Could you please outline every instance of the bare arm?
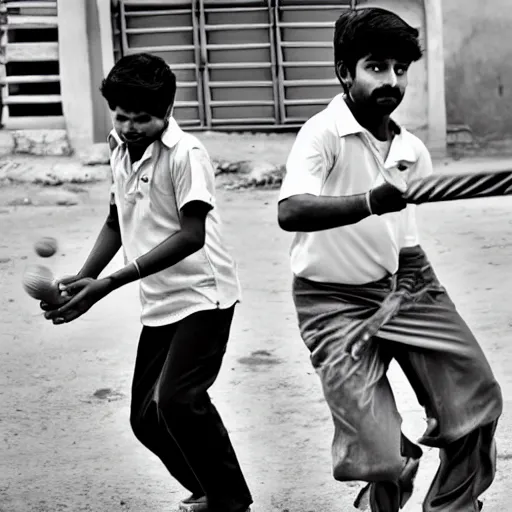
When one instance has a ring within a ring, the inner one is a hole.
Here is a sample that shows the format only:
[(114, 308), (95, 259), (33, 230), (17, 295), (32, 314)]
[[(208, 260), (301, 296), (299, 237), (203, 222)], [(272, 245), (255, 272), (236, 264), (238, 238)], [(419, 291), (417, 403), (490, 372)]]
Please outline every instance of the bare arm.
[(117, 215), (117, 210), (115, 205), (111, 205), (109, 214), (105, 222), (87, 259), (82, 268), (79, 272), (77, 277), (88, 277), (97, 278), (98, 276), (110, 262), (120, 249), (121, 245), (121, 237)]
[(325, 230), (354, 224), (373, 214), (378, 215), (399, 211), (408, 206), (402, 196), (402, 192), (391, 184), (386, 182), (365, 193), (340, 197), (324, 196), (318, 196), (310, 194), (301, 194), (288, 197), (280, 202), (278, 208), (278, 223), (283, 230), (297, 232), (308, 232)]
[(281, 228), (286, 231), (297, 232), (309, 232), (325, 230), (357, 223), (371, 214), (365, 194), (359, 194), (348, 196), (335, 197), (327, 196), (317, 196), (310, 194), (303, 194), (290, 197), (280, 202), (278, 206), (278, 221)]
[[(82, 268), (73, 279), (74, 280), (87, 277), (96, 278), (110, 262), (120, 249), (122, 243), (117, 215), (117, 210), (115, 205), (111, 205), (109, 214), (99, 234), (93, 247)], [(69, 279), (64, 279), (65, 283)]]
[[(97, 278), (118, 252), (122, 245), (119, 220), (117, 207), (115, 203), (112, 191), (111, 196), (109, 213), (105, 222), (87, 259), (82, 268), (76, 276), (78, 278)], [(108, 142), (111, 154), (117, 145), (117, 141), (113, 135), (108, 135)]]
[(180, 212), (181, 229), (170, 236), (158, 245), (137, 259), (137, 265), (140, 271), (140, 277), (136, 265), (128, 265), (105, 278), (111, 283), (109, 287), (111, 291), (140, 278), (148, 276), (172, 266), (201, 249), (204, 245), (205, 239), (205, 227), (206, 217), (211, 206), (205, 203), (195, 201), (186, 205)]

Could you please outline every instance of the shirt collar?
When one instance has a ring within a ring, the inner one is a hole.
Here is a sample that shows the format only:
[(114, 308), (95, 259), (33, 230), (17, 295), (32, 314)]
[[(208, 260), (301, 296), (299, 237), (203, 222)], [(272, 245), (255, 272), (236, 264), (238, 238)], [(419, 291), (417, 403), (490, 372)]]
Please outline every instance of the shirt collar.
[(120, 146), (124, 143), (123, 142), (120, 138), (115, 129), (113, 128), (110, 132), (107, 138), (107, 140), (110, 150), (110, 152), (113, 152), (116, 148), (116, 147)]
[[(163, 144), (169, 148), (174, 147), (182, 137), (184, 133), (179, 126), (175, 119), (171, 116), (169, 119), (169, 123), (168, 126), (161, 135), (160, 140)], [(111, 152), (118, 146), (125, 144), (119, 136), (115, 129), (112, 129), (107, 138), (107, 139)]]
[[(418, 156), (416, 152), (409, 142), (408, 132), (391, 118), (390, 125), (395, 135), (392, 141), (389, 153), (385, 163), (385, 168), (390, 168), (395, 166), (402, 162), (412, 164), (418, 160)], [(355, 134), (366, 133), (367, 131), (355, 118), (345, 101), (345, 96), (343, 93), (336, 96), (331, 102), (327, 108), (331, 110), (334, 117), (338, 134), (340, 138)]]
[(162, 134), (161, 139), (162, 143), (170, 149), (176, 145), (183, 136), (184, 134), (183, 130), (182, 130), (172, 115), (169, 119), (169, 123), (167, 128)]
[[(345, 101), (345, 95), (342, 93), (334, 97), (328, 106), (328, 109), (331, 110), (334, 116), (337, 130), (339, 138), (354, 134), (361, 133), (366, 131), (355, 118)], [(391, 128), (397, 136), (402, 133), (402, 129), (395, 121), (391, 119)]]

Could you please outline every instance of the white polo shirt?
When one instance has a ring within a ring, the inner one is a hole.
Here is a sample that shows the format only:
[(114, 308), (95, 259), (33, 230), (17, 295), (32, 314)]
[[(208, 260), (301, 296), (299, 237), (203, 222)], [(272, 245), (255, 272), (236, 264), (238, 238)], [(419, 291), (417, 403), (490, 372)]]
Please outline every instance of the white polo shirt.
[[(403, 128), (398, 127), (385, 160), (368, 133), (356, 120), (340, 94), (334, 98), (326, 108), (305, 123), (298, 134), (287, 161), (286, 171), (279, 197), (280, 201), (295, 195), (308, 194), (319, 196), (343, 196), (364, 193), (387, 180), (403, 190), (411, 179), (427, 176), (432, 173), (432, 164), (429, 152), (421, 140)], [(419, 244), (415, 216), (415, 205), (408, 205), (405, 210), (380, 216), (372, 215), (355, 224), (316, 232), (300, 232), (295, 235), (291, 249), (291, 271), (297, 276), (316, 281), (349, 284), (363, 284), (378, 280), (397, 271), (399, 252), (402, 247)], [(407, 168), (399, 172), (397, 165), (402, 162)]]
[(234, 262), (227, 250), (221, 234), (221, 223), (215, 201), (215, 180), (213, 167), (205, 149), (196, 137), (181, 130), (172, 117), (168, 128), (161, 137), (147, 148), (141, 159), (132, 166), (127, 148), (114, 130), (109, 134), (109, 143), (112, 150), (110, 159), (113, 177), (113, 196), (118, 210), (125, 262), (130, 261), (148, 252), (180, 229), (180, 210), (186, 204), (193, 201), (201, 201), (212, 206), (206, 218), (205, 247), (170, 267), (140, 280), (140, 296), (142, 307), (141, 322), (148, 326), (159, 326), (173, 323), (197, 311), (229, 307), (240, 299), (240, 287)]

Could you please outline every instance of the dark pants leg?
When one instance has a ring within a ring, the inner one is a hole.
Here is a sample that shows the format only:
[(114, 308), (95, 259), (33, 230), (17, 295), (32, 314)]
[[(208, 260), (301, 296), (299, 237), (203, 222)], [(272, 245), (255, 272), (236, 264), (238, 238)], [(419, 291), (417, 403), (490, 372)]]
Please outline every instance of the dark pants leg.
[(477, 498), (490, 486), (494, 478), (496, 469), (496, 450), (494, 437), (497, 421), (478, 428), (469, 434), (445, 447), (440, 449), (440, 465), (424, 502), (423, 511), (428, 512), (478, 512), (480, 508)]
[(207, 391), (218, 375), (228, 339), (234, 307), (225, 310), (215, 310), (198, 312), (172, 325), (161, 327), (144, 327), (140, 339), (133, 383), (131, 424), (138, 439), (162, 460), (173, 477), (195, 494), (205, 494), (208, 500), (209, 508), (212, 512), (243, 512), (253, 502), (226, 430), (216, 409), (210, 400)]
[(147, 448), (160, 458), (172, 476), (184, 487), (196, 495), (204, 495), (201, 485), (185, 459), (178, 445), (161, 422), (158, 415), (154, 394), (157, 381), (161, 372), (169, 350), (169, 339), (152, 335), (152, 330), (144, 327), (140, 338), (132, 387), (131, 415), (130, 420), (133, 431), (138, 440)]
[(477, 498), (492, 484), (496, 469), (496, 449), (494, 435), (502, 407), (501, 391), (493, 375), (485, 355), (471, 331), (459, 314), (446, 292), (437, 292), (420, 303), (410, 305), (381, 330), (379, 334), (382, 343), (393, 343), (394, 356), (404, 372), (429, 416), (436, 419), (438, 427), (423, 438), (424, 444), (440, 448), (440, 465), (423, 505), (424, 512), (477, 512), (480, 508)]

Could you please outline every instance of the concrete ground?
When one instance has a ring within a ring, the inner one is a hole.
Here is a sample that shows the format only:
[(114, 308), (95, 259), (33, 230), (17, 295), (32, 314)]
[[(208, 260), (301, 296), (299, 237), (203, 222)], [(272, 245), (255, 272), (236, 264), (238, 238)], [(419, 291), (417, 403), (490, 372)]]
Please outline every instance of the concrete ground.
[[(108, 182), (42, 187), (27, 181), (21, 184), (4, 183), (0, 190), (0, 486), (0, 512), (173, 512), (184, 491), (167, 475), (161, 463), (135, 440), (128, 423), (130, 381), (139, 331), (137, 285), (113, 293), (74, 323), (56, 327), (43, 319), (37, 303), (21, 289), (21, 275), (26, 264), (37, 260), (31, 245), (41, 235), (55, 236), (61, 244), (58, 255), (46, 262), (59, 275), (77, 272), (90, 249), (107, 212)], [(330, 471), (331, 419), (298, 332), (291, 298), (288, 253), (291, 237), (276, 225), (277, 190), (219, 191), (219, 206), (224, 220), (226, 237), (239, 266), (245, 301), (238, 307), (224, 366), (211, 392), (230, 432), (255, 499), (254, 512), (348, 512), (360, 486), (333, 482)], [(512, 241), (511, 198), (505, 197), (420, 206), (419, 221), (423, 243), (438, 273), (482, 345), (504, 390), (505, 410), (498, 429), (499, 463), (496, 481), (484, 497), (486, 512), (502, 512), (510, 509), (512, 461), (512, 315), (511, 311)], [(404, 422), (404, 432), (414, 439), (424, 431), (423, 413), (399, 369), (392, 364), (390, 374)], [(404, 512), (419, 512), (421, 500), (436, 469), (437, 450), (427, 449), (417, 481), (416, 492)], [(509, 166), (508, 160), (497, 158), (440, 165), (444, 171)], [(252, 147), (254, 156), (268, 158), (272, 151), (264, 146)], [(118, 255), (109, 268), (114, 269), (123, 263)], [(58, 202), (59, 193), (72, 200)]]

